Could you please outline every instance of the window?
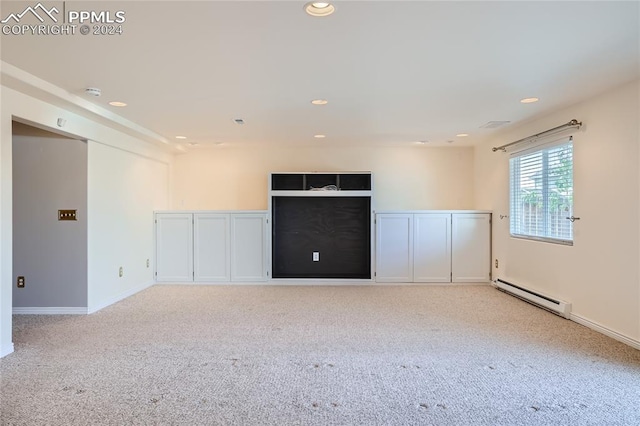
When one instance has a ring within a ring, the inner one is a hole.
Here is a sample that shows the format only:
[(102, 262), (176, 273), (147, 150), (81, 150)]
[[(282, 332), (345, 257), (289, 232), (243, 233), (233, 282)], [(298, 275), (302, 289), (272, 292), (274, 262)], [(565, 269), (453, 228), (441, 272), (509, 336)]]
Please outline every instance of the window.
[(559, 144), (538, 147), (519, 152), (513, 153), (510, 159), (510, 232), (513, 237), (533, 239), (571, 245), (573, 241), (573, 223), (566, 218), (573, 216), (573, 141), (566, 139)]

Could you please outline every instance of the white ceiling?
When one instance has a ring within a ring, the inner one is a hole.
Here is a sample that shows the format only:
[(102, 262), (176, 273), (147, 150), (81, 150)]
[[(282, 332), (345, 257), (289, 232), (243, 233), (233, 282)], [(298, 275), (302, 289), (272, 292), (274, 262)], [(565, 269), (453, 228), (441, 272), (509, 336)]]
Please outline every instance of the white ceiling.
[[(336, 13), (323, 19), (307, 16), (300, 1), (94, 2), (66, 2), (67, 9), (126, 11), (122, 36), (2, 36), (1, 60), (98, 104), (174, 142), (177, 134), (200, 144), (250, 144), (407, 145), (426, 138), (433, 145), (471, 145), (498, 130), (479, 128), (490, 120), (509, 120), (511, 125), (544, 114), (639, 77), (639, 2), (549, 1), (530, 2), (336, 1)], [(36, 2), (2, 2), (1, 17)], [(103, 96), (94, 99), (83, 94), (86, 87), (101, 87)], [(519, 103), (520, 98), (538, 96), (541, 102), (526, 105)], [(124, 101), (130, 106), (118, 109), (107, 105), (112, 100)], [(313, 98), (329, 99), (327, 106), (310, 105)], [(247, 123), (241, 127), (232, 121), (241, 117)], [(322, 141), (312, 137), (319, 133), (327, 135)], [(470, 133), (469, 138), (457, 138), (457, 133)]]

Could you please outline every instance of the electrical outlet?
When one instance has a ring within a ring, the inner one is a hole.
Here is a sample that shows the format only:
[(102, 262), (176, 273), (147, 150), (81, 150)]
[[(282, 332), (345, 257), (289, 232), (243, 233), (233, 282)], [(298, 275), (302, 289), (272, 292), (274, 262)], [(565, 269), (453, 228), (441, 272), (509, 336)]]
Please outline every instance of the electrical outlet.
[(319, 252), (313, 252), (312, 258), (313, 262), (319, 262)]
[(120, 267), (119, 270), (119, 277), (123, 277), (123, 267)]
[(150, 261), (147, 257), (146, 262), (146, 267), (149, 268), (150, 266)]
[(497, 269), (499, 267), (499, 263), (498, 259), (495, 259), (495, 268)]
[(18, 276), (17, 279), (17, 288), (24, 288), (25, 286), (25, 277), (23, 276)]

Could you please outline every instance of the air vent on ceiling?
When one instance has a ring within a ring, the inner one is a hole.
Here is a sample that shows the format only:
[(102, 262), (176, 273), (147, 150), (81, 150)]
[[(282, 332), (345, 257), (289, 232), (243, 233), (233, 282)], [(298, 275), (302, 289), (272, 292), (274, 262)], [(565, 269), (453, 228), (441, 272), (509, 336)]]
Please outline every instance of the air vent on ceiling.
[(497, 128), (510, 123), (510, 121), (490, 121), (485, 124), (479, 127), (481, 128), (485, 128), (492, 129)]
[(88, 95), (97, 97), (101, 96), (101, 89), (97, 88), (90, 87), (85, 89), (85, 93)]

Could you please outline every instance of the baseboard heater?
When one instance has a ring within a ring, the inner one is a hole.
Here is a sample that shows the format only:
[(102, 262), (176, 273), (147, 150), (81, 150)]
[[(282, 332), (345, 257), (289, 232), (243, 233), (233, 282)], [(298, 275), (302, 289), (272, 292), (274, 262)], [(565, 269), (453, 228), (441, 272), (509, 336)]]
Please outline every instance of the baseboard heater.
[(521, 299), (527, 302), (542, 308), (565, 318), (569, 319), (571, 311), (571, 304), (563, 301), (553, 299), (501, 279), (496, 279), (495, 283), (498, 289)]

